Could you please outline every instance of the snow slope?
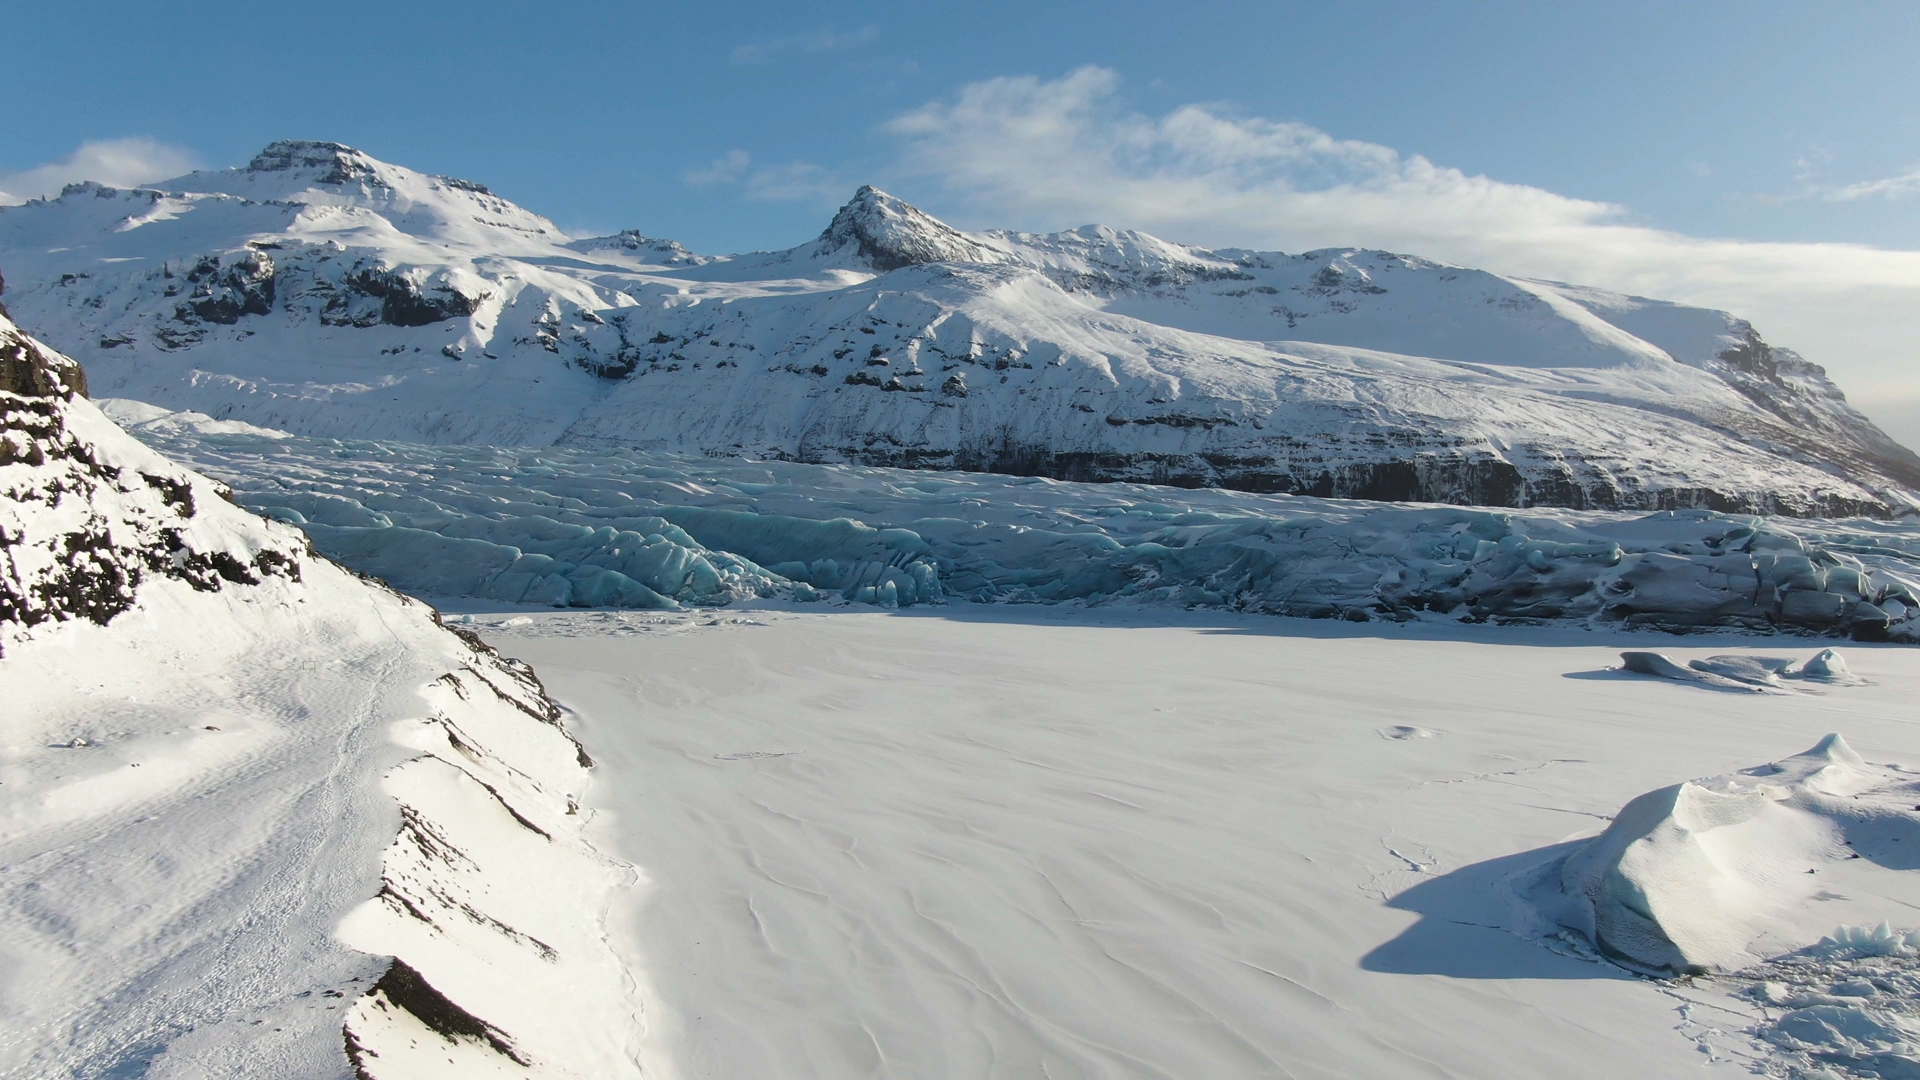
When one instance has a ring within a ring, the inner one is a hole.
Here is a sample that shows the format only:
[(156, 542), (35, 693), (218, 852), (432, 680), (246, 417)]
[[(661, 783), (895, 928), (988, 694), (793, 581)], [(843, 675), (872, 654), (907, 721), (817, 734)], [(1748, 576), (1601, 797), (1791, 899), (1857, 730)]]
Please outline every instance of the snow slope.
[(1634, 513), (1540, 509), (1518, 512), (929, 472), (561, 448), (520, 450), (310, 439), (119, 400), (105, 406), (143, 440), (232, 484), (242, 505), (301, 527), (326, 555), (420, 595), (473, 597), (519, 603), (664, 609), (771, 596), (809, 599), (823, 593), (888, 607), (940, 602), (950, 597), (999, 602), (1176, 604), (1361, 621), (1530, 621), (1693, 630), (1714, 625), (1920, 642), (1920, 526), (1912, 522), (1782, 520), (1699, 511)]
[(1824, 373), (1727, 314), (1362, 250), (1283, 253), (1199, 249), (1095, 226), (1057, 234), (961, 233), (874, 188), (862, 188), (814, 241), (783, 251), (713, 258), (634, 232), (580, 241), (471, 182), (422, 175), (331, 143), (272, 144), (243, 169), (196, 173), (138, 191), (77, 184), (58, 198), (0, 210), (0, 254), (23, 324), (84, 359), (104, 393), (305, 434), (455, 444), (610, 446), (1485, 505), (1713, 509), (1810, 515), (1887, 514), (1914, 506), (1920, 462), (1850, 408)]
[(626, 1076), (637, 1027), (625, 972), (606, 944), (598, 916), (610, 891), (631, 874), (584, 842), (578, 800), (588, 764), (528, 668), (439, 626), (432, 611), (316, 556), (299, 533), (231, 505), (223, 486), (177, 466), (121, 432), (85, 398), (79, 368), (0, 319), (0, 903), (0, 1072), (19, 1077), (122, 1076)]

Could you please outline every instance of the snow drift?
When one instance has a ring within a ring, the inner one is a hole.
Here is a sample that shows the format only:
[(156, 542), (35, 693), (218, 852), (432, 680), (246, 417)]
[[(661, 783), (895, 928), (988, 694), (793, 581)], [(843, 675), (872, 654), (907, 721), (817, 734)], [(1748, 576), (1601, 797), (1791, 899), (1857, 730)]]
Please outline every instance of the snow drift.
[(1737, 970), (1815, 945), (1837, 922), (1887, 909), (1883, 917), (1907, 910), (1915, 894), (1911, 871), (1920, 865), (1920, 819), (1915, 810), (1920, 781), (1905, 767), (1866, 764), (1836, 733), (1795, 757), (1729, 775), (1685, 782), (1644, 794), (1626, 804), (1603, 833), (1550, 866), (1537, 893), (1548, 915), (1587, 938), (1602, 954), (1630, 968), (1666, 975)]
[(814, 241), (783, 251), (714, 258), (633, 232), (580, 241), (473, 182), (423, 175), (334, 143), (276, 142), (240, 169), (195, 173), (139, 190), (75, 184), (59, 197), (0, 210), (0, 251), (24, 326), (85, 360), (102, 392), (311, 435), (454, 444), (599, 446), (1478, 505), (1886, 515), (1915, 507), (1920, 461), (1853, 410), (1822, 371), (1727, 313), (1499, 275), (1381, 251), (1334, 249), (1299, 254), (1194, 248), (1096, 225), (1057, 234), (963, 233), (872, 187), (859, 190)]
[(1680, 630), (1725, 626), (1920, 642), (1920, 525), (1869, 521), (1790, 521), (1698, 511), (1635, 514), (1538, 510), (1514, 512), (911, 471), (555, 448), (533, 451), (307, 439), (121, 401), (106, 406), (153, 445), (233, 484), (240, 503), (304, 529), (322, 552), (413, 592), (565, 606), (671, 607), (757, 596), (834, 594), (852, 601), (904, 606), (955, 597), (994, 602), (1174, 603), (1299, 616), (1373, 620), (1556, 621)]
[(223, 486), (179, 467), (122, 433), (85, 398), (79, 367), (0, 320), (0, 713), (5, 714), (0, 851), (0, 1070), (11, 1076), (334, 1076), (484, 1075), (629, 1076), (627, 1045), (637, 1030), (625, 978), (596, 921), (609, 890), (631, 874), (584, 843), (578, 800), (588, 765), (528, 668), (443, 628), (427, 607), (359, 579), (313, 553), (302, 535), (230, 504)]

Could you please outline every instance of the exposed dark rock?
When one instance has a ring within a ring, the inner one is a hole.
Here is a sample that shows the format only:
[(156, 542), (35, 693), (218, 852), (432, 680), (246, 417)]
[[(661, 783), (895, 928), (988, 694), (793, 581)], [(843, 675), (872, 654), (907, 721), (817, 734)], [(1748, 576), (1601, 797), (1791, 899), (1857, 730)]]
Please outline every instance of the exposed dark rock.
[[(215, 591), (230, 585), (259, 585), (266, 577), (299, 578), (298, 548), (260, 550), (244, 557), (225, 550), (199, 550), (185, 538), (181, 526), (198, 512), (187, 475), (122, 470), (107, 464), (67, 425), (69, 402), (85, 391), (84, 375), (72, 360), (46, 349), (8, 324), (0, 324), (0, 464), (26, 464), (0, 492), (0, 498), (24, 508), (59, 506), (77, 521), (59, 533), (35, 532), (30, 516), (24, 533), (0, 529), (0, 622), (28, 628), (45, 622), (83, 619), (104, 624), (134, 605), (141, 583), (154, 576), (175, 578), (201, 591)], [(17, 548), (38, 549), (29, 557)]]
[[(459, 1006), (427, 982), (415, 969), (396, 957), (389, 969), (369, 992), (374, 1008), (394, 1008), (409, 1014), (450, 1042), (465, 1040), (484, 1044), (524, 1068), (532, 1064), (507, 1041), (502, 1031)], [(371, 1054), (357, 1042), (350, 1030), (345, 1033), (346, 1054), (360, 1080), (373, 1080), (365, 1061)]]
[(1768, 345), (1752, 327), (1741, 323), (1745, 331), (1742, 342), (1720, 353), (1710, 370), (1728, 385), (1782, 421), (1781, 427), (1766, 436), (1811, 460), (1831, 462), (1854, 474), (1878, 472), (1912, 489), (1920, 489), (1920, 456), (1892, 439), (1847, 405), (1843, 394), (1828, 380), (1825, 370), (1789, 350)]
[[(1294, 453), (1255, 454), (1062, 451), (1016, 441), (972, 445), (956, 450), (906, 446), (882, 438), (833, 447), (816, 442), (794, 455), (796, 460), (819, 463), (849, 461), (869, 466), (955, 470), (1044, 477), (1063, 481), (1154, 483), (1186, 488), (1217, 487), (1258, 493), (1515, 508), (1552, 506), (1578, 509), (1683, 510), (1832, 517), (1885, 515), (1888, 509), (1879, 503), (1815, 492), (1802, 501), (1787, 501), (1774, 492), (1725, 492), (1699, 487), (1628, 490), (1603, 477), (1581, 482), (1564, 470), (1525, 470), (1491, 453), (1466, 451), (1418, 453), (1375, 461), (1325, 462), (1327, 446), (1307, 446)], [(848, 384), (887, 388), (888, 384), (862, 370), (845, 377)]]
[(371, 159), (352, 148), (339, 143), (301, 140), (282, 140), (270, 144), (251, 160), (247, 167), (250, 172), (270, 172), (309, 168), (322, 170), (315, 182), (322, 184), (337, 185), (358, 182), (381, 184)]
[(247, 250), (229, 255), (230, 261), (223, 268), (220, 256), (206, 256), (187, 273), (187, 280), (195, 284), (188, 300), (176, 310), (175, 318), (185, 324), (200, 321), (232, 326), (245, 315), (265, 315), (272, 311), (276, 293), (276, 267), (271, 257), (259, 250)]
[(470, 316), (475, 313), (487, 295), (468, 296), (449, 285), (438, 285), (424, 289), (405, 274), (380, 267), (360, 267), (344, 278), (349, 293), (382, 299), (379, 321), (389, 325), (406, 327), (423, 326), (453, 318)]
[(66, 397), (76, 394), (86, 396), (87, 388), (84, 372), (77, 362), (45, 348), (28, 336), (0, 327), (0, 390), (25, 397)]

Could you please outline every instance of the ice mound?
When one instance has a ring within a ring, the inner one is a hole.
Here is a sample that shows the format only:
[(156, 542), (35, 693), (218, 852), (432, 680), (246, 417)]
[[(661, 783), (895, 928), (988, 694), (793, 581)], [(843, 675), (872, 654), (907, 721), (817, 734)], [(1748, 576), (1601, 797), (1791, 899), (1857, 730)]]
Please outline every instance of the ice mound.
[(1818, 654), (1807, 662), (1801, 669), (1801, 677), (1829, 680), (1843, 679), (1850, 675), (1849, 669), (1840, 655), (1835, 650), (1827, 649)]
[(1552, 921), (1585, 937), (1601, 954), (1631, 969), (1666, 975), (1743, 969), (1769, 958), (1814, 946), (1838, 914), (1874, 915), (1876, 904), (1900, 910), (1920, 898), (1920, 875), (1905, 873), (1920, 867), (1920, 814), (1916, 813), (1917, 774), (1898, 767), (1867, 764), (1835, 733), (1801, 754), (1739, 773), (1677, 784), (1639, 796), (1627, 804), (1603, 833), (1555, 862), (1534, 884), (1535, 900)]

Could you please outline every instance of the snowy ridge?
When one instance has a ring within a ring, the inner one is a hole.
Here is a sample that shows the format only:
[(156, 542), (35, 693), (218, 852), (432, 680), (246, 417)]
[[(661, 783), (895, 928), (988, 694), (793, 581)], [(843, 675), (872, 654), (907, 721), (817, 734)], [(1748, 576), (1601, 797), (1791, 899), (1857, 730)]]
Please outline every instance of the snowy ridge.
[(669, 608), (773, 595), (808, 600), (822, 594), (885, 606), (938, 603), (952, 596), (983, 602), (1172, 604), (1357, 621), (1514, 621), (1690, 631), (1713, 626), (1920, 642), (1920, 532), (1910, 522), (1776, 520), (1699, 511), (1629, 514), (1540, 509), (1518, 512), (880, 469), (550, 448), (538, 451), (306, 439), (116, 400), (106, 405), (142, 439), (233, 484), (242, 504), (300, 527), (327, 554), (414, 592), (562, 606)]
[(816, 239), (785, 251), (712, 258), (636, 232), (579, 241), (473, 183), (423, 175), (332, 143), (271, 145), (243, 169), (197, 173), (139, 191), (78, 184), (58, 198), (0, 210), (0, 252), (23, 324), (84, 359), (103, 393), (307, 435), (451, 444), (609, 447), (1482, 505), (1763, 512), (1802, 516), (1891, 515), (1919, 506), (1920, 461), (1853, 411), (1823, 372), (1728, 314), (1553, 283), (1521, 280), (1385, 252), (1337, 249), (1300, 254), (1198, 249), (1096, 225), (1057, 234), (961, 233), (886, 193), (863, 187)]
[(598, 856), (582, 837), (586, 762), (528, 669), (437, 625), (430, 610), (316, 557), (301, 534), (230, 505), (226, 489), (131, 440), (82, 396), (78, 367), (0, 321), (0, 698), (8, 721), (0, 765), (6, 824), (0, 842), (0, 953), (10, 971), (34, 973), (0, 987), (0, 1070), (13, 1077), (70, 1075), (396, 1077), (456, 1075), (629, 1076), (628, 1044), (638, 1035), (626, 977), (603, 937), (597, 914), (629, 871)]

